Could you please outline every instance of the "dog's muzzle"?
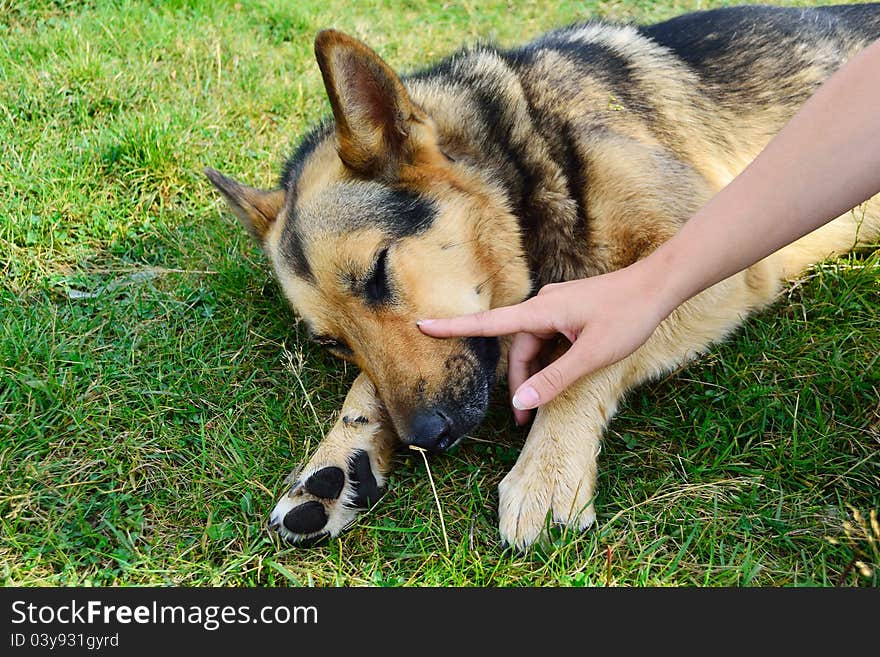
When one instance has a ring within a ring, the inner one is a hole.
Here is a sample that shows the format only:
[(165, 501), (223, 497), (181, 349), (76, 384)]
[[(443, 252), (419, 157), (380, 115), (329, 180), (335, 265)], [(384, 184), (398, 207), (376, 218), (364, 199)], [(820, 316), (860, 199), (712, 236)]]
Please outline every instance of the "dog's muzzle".
[(409, 417), (407, 430), (403, 435), (404, 442), (434, 453), (446, 451), (482, 421), (488, 407), (489, 393), (495, 383), (495, 372), (500, 354), (498, 338), (468, 338), (464, 341), (467, 355), (454, 356), (446, 361), (447, 382), (440, 394), (434, 397), (433, 402), (415, 410)]

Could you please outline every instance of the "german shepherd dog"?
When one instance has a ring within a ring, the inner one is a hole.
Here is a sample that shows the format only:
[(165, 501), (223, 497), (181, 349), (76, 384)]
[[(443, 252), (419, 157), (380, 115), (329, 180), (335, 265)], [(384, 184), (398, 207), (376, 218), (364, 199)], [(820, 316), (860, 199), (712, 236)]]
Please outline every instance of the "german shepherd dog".
[[(290, 543), (309, 544), (342, 531), (383, 493), (394, 451), (401, 442), (437, 453), (450, 448), (482, 421), (497, 376), (505, 370), (506, 341), (493, 338), (435, 339), (422, 334), (415, 323), (419, 318), (454, 316), (519, 303), (549, 284), (605, 273), (631, 264), (674, 235), (691, 214), (740, 172), (826, 78), (880, 34), (880, 3), (803, 9), (749, 6), (692, 13), (648, 27), (590, 22), (554, 30), (521, 47), (506, 51), (486, 44), (469, 47), (422, 71), (400, 77), (368, 46), (336, 30), (321, 31), (314, 48), (334, 116), (310, 132), (284, 166), (278, 189), (255, 190), (209, 169), (205, 172), (267, 255), (285, 296), (316, 342), (360, 369), (335, 424), (306, 465), (289, 479), (270, 524)], [(517, 462), (499, 485), (499, 523), (502, 540), (522, 550), (541, 538), (552, 522), (582, 531), (593, 522), (597, 461), (602, 433), (625, 392), (683, 364), (738, 327), (746, 315), (772, 301), (783, 282), (818, 261), (873, 241), (880, 235), (880, 196), (688, 301), (668, 317), (644, 345), (624, 360), (586, 376), (538, 411)]]

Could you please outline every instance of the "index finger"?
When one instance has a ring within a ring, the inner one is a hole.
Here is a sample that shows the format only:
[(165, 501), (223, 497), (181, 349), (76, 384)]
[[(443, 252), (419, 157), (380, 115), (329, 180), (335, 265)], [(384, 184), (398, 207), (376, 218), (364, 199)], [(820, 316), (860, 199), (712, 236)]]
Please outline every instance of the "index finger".
[(529, 330), (528, 314), (523, 308), (524, 304), (513, 305), (452, 318), (419, 320), (417, 324), (422, 332), (431, 336), (441, 338), (457, 336), (474, 336), (485, 337), (506, 335), (522, 331)]

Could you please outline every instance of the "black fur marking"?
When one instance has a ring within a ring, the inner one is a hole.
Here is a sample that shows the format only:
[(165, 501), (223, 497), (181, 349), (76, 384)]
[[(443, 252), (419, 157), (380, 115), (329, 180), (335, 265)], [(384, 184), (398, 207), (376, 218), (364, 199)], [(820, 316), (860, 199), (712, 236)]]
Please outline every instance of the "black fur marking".
[(286, 205), (290, 208), (288, 216), (281, 235), (279, 246), (282, 254), (293, 270), (298, 276), (314, 284), (315, 278), (305, 254), (302, 239), (296, 224), (296, 185), (305, 162), (321, 142), (333, 132), (333, 122), (326, 121), (318, 125), (303, 138), (293, 155), (284, 164), (280, 184), (286, 191), (288, 196)]
[[(755, 57), (742, 57), (741, 49), (746, 41), (756, 37), (771, 40), (781, 45), (780, 38), (790, 39), (809, 32), (827, 35), (832, 31), (828, 15), (812, 10), (793, 8), (747, 6), (688, 13), (660, 23), (639, 28), (640, 32), (662, 45), (669, 48), (692, 68), (710, 74), (715, 67), (719, 76), (727, 69), (713, 66), (718, 58), (733, 55), (744, 65), (751, 66)], [(723, 78), (718, 82), (730, 82), (730, 78)]]
[[(540, 110), (530, 93), (529, 85), (523, 85), (525, 97), (531, 119), (536, 129), (544, 138), (552, 159), (565, 175), (566, 189), (568, 194), (576, 203), (577, 224), (573, 227), (575, 232), (571, 237), (572, 243), (589, 242), (589, 219), (587, 211), (588, 162), (577, 150), (577, 139), (573, 126), (567, 121), (546, 108)], [(555, 261), (561, 254), (545, 254), (539, 246), (545, 240), (533, 239), (530, 243), (535, 247), (528, 250), (529, 264), (533, 279), (541, 285), (559, 281), (539, 278), (535, 275), (545, 263)], [(539, 226), (524, 224), (521, 229), (532, 238), (538, 238)], [(549, 227), (552, 231), (559, 228), (559, 220)]]
[(294, 153), (284, 164), (280, 181), (281, 187), (291, 192), (299, 177), (306, 159), (312, 154), (319, 144), (333, 132), (333, 123), (328, 120), (317, 126), (307, 133), (299, 144)]
[(389, 189), (386, 196), (381, 203), (381, 213), (378, 218), (383, 227), (390, 232), (393, 237), (400, 238), (417, 235), (429, 229), (433, 223), (437, 212), (434, 203), (427, 199), (404, 189)]
[(314, 496), (325, 499), (334, 499), (338, 498), (345, 484), (345, 474), (340, 468), (333, 466), (329, 466), (317, 471), (308, 478), (304, 485), (305, 489)]
[(316, 280), (305, 254), (302, 238), (297, 228), (295, 217), (292, 211), (283, 229), (279, 244), (280, 250), (285, 260), (299, 277), (314, 284)]
[[(774, 46), (781, 46), (779, 36), (792, 38), (791, 29), (794, 25), (784, 26), (796, 15), (802, 15), (800, 10), (775, 8), (771, 11), (761, 7), (749, 8), (743, 7), (731, 12), (725, 9), (686, 14), (658, 24), (640, 28), (640, 32), (671, 51), (699, 75), (709, 85), (704, 90), (713, 95), (722, 88), (738, 95), (735, 89), (746, 86), (746, 95), (753, 95), (755, 83), (763, 85), (766, 79), (763, 75), (755, 78), (753, 71), (756, 56), (743, 57), (741, 50), (747, 44), (753, 49), (768, 45), (772, 37)], [(788, 52), (786, 57), (780, 57), (776, 64), (784, 66), (791, 57)], [(771, 31), (781, 27), (782, 33), (771, 37)], [(755, 43), (754, 36), (767, 41), (763, 44)], [(761, 30), (755, 29), (760, 24)]]
[[(307, 242), (314, 231), (333, 231), (346, 234), (359, 230), (376, 227), (382, 230), (393, 240), (400, 239), (421, 234), (432, 226), (437, 213), (437, 207), (433, 201), (408, 190), (393, 188), (369, 181), (352, 181), (349, 187), (344, 183), (333, 186), (333, 193), (337, 195), (335, 202), (340, 210), (340, 214), (321, 215), (314, 213), (305, 214), (302, 209), (292, 210), (284, 226), (280, 241), (280, 248), (284, 256), (297, 272), (309, 273), (309, 267), (303, 247), (303, 241)], [(350, 284), (353, 274), (345, 271), (339, 273), (344, 284)]]
[(328, 518), (322, 503), (315, 501), (309, 501), (290, 510), (285, 516), (283, 520), (283, 524), (289, 531), (299, 534), (310, 534), (320, 530), (326, 525)]
[(522, 157), (521, 149), (514, 146), (511, 136), (513, 127), (510, 120), (498, 99), (483, 91), (478, 91), (476, 84), (473, 92), (489, 138), (484, 146), (489, 153), (495, 148), (502, 150), (502, 156), (498, 161), (504, 165), (501, 173), (504, 177), (504, 185), (516, 214), (528, 227), (541, 222), (540, 209), (537, 213), (532, 201), (535, 183), (541, 176), (529, 167)]
[(465, 339), (465, 343), (467, 347), (476, 357), (481, 369), (489, 381), (491, 387), (500, 355), (500, 343), (498, 337), (470, 337)]
[[(794, 44), (813, 44), (823, 39), (842, 44), (857, 34), (867, 40), (876, 40), (880, 24), (875, 5), (861, 5), (803, 8), (756, 6), (733, 7), (686, 14), (661, 23), (639, 28), (641, 33), (670, 50), (700, 76), (704, 83), (703, 91), (715, 100), (736, 108), (744, 104), (748, 106), (789, 96), (793, 102), (802, 102), (811, 92), (810, 88), (792, 81), (813, 53), (812, 49), (800, 55), (795, 55)], [(768, 78), (778, 82), (775, 94), (768, 95), (766, 87)], [(756, 60), (773, 69), (755, 73)], [(742, 56), (745, 48), (750, 56)], [(836, 67), (837, 61), (828, 63)]]
[(586, 206), (586, 199), (588, 176), (588, 162), (579, 153), (576, 146), (576, 139), (572, 127), (567, 123), (561, 123), (561, 142), (564, 153), (560, 163), (566, 176), (567, 188), (570, 197), (576, 201), (578, 226), (579, 232), (584, 238), (589, 239), (589, 224)]
[(377, 258), (374, 266), (364, 287), (364, 294), (367, 300), (370, 305), (380, 305), (388, 301), (390, 294), (389, 281), (387, 269), (387, 265), (388, 247), (382, 249)]
[(384, 490), (378, 486), (371, 467), (368, 453), (363, 450), (356, 450), (349, 461), (349, 477), (352, 482), (355, 494), (354, 498), (346, 502), (346, 506), (350, 508), (369, 508), (379, 500)]
[(369, 423), (368, 417), (360, 416), (356, 417), (352, 419), (348, 416), (343, 416), (342, 420), (344, 425), (349, 428), (357, 425), (361, 425)]

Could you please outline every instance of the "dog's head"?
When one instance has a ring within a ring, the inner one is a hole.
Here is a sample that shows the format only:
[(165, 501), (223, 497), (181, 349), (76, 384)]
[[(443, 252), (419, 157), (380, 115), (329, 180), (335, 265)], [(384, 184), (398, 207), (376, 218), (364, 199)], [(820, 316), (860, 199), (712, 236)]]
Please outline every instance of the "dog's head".
[(499, 190), (470, 158), (451, 157), (446, 131), (414, 101), (398, 76), (369, 47), (337, 31), (320, 32), (314, 47), (333, 112), (334, 121), (310, 134), (287, 166), (280, 189), (264, 191), (246, 187), (210, 169), (206, 173), (267, 254), (286, 297), (318, 343), (362, 369), (374, 383), (401, 440), (436, 452), (450, 447), (483, 418), (500, 356), (497, 338), (434, 339), (421, 334), (415, 322), (421, 318), (454, 316), (518, 302), (528, 294), (530, 283), (516, 222)]

